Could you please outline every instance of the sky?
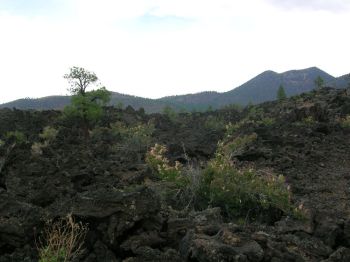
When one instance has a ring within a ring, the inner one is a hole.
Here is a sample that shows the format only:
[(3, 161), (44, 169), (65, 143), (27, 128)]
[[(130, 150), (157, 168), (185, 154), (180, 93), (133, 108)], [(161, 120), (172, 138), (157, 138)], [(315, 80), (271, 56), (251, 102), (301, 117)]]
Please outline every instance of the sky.
[(111, 91), (151, 98), (200, 92), (209, 90), (222, 92), (230, 90), (242, 84), (265, 70), (282, 72), (293, 69), (300, 69), (316, 66), (335, 76), (339, 76), (350, 73), (350, 36), (348, 28), (350, 24), (350, 0), (239, 0), (235, 1), (231, 0), (0, 0), (0, 103), (26, 97), (34, 98), (52, 95), (67, 95), (68, 82), (62, 77), (73, 66), (79, 66), (96, 73), (102, 85)]

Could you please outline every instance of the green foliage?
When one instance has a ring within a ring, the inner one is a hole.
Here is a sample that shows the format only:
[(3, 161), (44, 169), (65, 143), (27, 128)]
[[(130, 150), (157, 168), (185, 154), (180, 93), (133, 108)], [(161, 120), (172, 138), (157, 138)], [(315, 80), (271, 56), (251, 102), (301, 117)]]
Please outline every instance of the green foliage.
[(322, 88), (324, 85), (324, 81), (322, 77), (320, 76), (318, 76), (314, 81), (314, 83), (317, 89), (318, 88)]
[(116, 108), (121, 110), (122, 108), (123, 110), (124, 106), (122, 102), (118, 102), (116, 105)]
[(36, 156), (42, 155), (43, 152), (42, 149), (47, 147), (51, 141), (52, 142), (55, 139), (58, 133), (58, 130), (52, 127), (48, 126), (47, 127), (46, 126), (41, 134), (39, 134), (39, 136), (42, 140), (43, 138), (43, 142), (34, 142), (32, 146), (31, 147), (32, 154)]
[(26, 142), (26, 138), (23, 132), (17, 131), (17, 130), (15, 131), (11, 131), (6, 133), (5, 137), (7, 138), (5, 139), (11, 140), (9, 139), (14, 139), (14, 140), (17, 144), (21, 144)]
[(224, 106), (223, 109), (228, 110), (232, 110), (240, 112), (244, 109), (243, 108), (241, 105), (237, 104), (231, 104)]
[(70, 69), (70, 73), (64, 75), (64, 78), (67, 79), (71, 86), (68, 90), (74, 95), (84, 95), (86, 91), (86, 89), (90, 84), (95, 83), (98, 79), (95, 73), (86, 70), (86, 69), (79, 67), (73, 67), (71, 68)]
[(255, 121), (260, 120), (264, 117), (264, 113), (263, 109), (257, 106), (252, 106), (248, 108), (248, 113), (246, 117), (246, 120), (253, 120)]
[(259, 122), (258, 120), (258, 123), (263, 125), (266, 126), (271, 126), (275, 124), (276, 122), (277, 121), (273, 118), (267, 117), (262, 118)]
[(225, 126), (226, 130), (225, 135), (225, 137), (230, 137), (242, 126), (243, 122), (241, 121), (242, 122), (235, 123), (231, 123), (231, 122)]
[(309, 126), (314, 125), (316, 122), (312, 116), (307, 116), (309, 117), (306, 117), (302, 119), (302, 123)]
[(170, 120), (174, 122), (175, 121), (176, 121), (178, 115), (177, 114), (172, 107), (168, 106), (165, 106), (163, 109), (163, 114), (167, 116)]
[(151, 141), (151, 137), (153, 132), (154, 132), (154, 126), (152, 123), (144, 124), (138, 124), (134, 126), (130, 126), (130, 127), (127, 126), (121, 122), (117, 122), (111, 125), (111, 131), (113, 135), (119, 138), (119, 141), (122, 141), (127, 147), (131, 148), (135, 148), (148, 147)]
[(350, 128), (350, 115), (348, 115), (343, 118), (339, 119), (339, 121), (340, 125), (344, 128)]
[(56, 137), (58, 133), (58, 130), (52, 127), (48, 126), (47, 127), (46, 126), (41, 134), (39, 134), (39, 137), (45, 140), (46, 141), (53, 141)]
[(65, 260), (66, 254), (66, 250), (62, 248), (60, 250), (54, 251), (48, 247), (44, 248), (43, 247), (40, 251), (40, 255), (39, 262), (64, 262)]
[(225, 125), (224, 121), (220, 118), (215, 116), (209, 115), (205, 121), (204, 126), (206, 129), (210, 130), (214, 130), (218, 131), (223, 130), (225, 129)]
[(277, 92), (277, 98), (278, 100), (282, 100), (286, 99), (286, 95), (283, 85), (280, 85)]
[(63, 77), (69, 81), (71, 88), (68, 90), (72, 93), (71, 104), (64, 108), (64, 117), (67, 119), (81, 119), (83, 127), (85, 131), (85, 136), (88, 136), (88, 130), (90, 125), (98, 120), (102, 117), (103, 111), (103, 107), (108, 103), (110, 99), (111, 93), (103, 87), (96, 90), (86, 91), (87, 87), (98, 80), (97, 76), (93, 73), (88, 71), (83, 68), (76, 67), (72, 67), (69, 74), (67, 74)]
[(288, 214), (293, 213), (293, 207), (290, 202), (290, 195), (283, 176), (277, 176), (271, 173), (260, 175), (253, 169), (245, 169), (241, 170), (235, 167), (227, 154), (223, 144), (220, 144), (216, 153), (215, 158), (211, 160), (203, 174), (200, 192), (212, 205), (221, 207), (229, 216), (236, 217), (246, 216), (249, 212), (253, 211), (257, 213), (271, 209), (275, 209)]
[(4, 141), (0, 139), (0, 147), (1, 147), (6, 143)]
[(175, 166), (171, 166), (168, 159), (165, 156), (167, 150), (165, 146), (159, 144), (155, 144), (146, 155), (146, 162), (152, 170), (161, 180), (169, 182), (173, 182), (177, 185), (182, 187), (186, 185), (188, 182), (187, 178), (182, 174), (183, 167), (179, 162), (175, 162)]
[(152, 135), (154, 131), (154, 126), (152, 122), (145, 124), (138, 123), (130, 126), (128, 126), (121, 122), (117, 122), (112, 124), (110, 128), (106, 127), (97, 127), (93, 129), (90, 133), (91, 138), (93, 143), (107, 142), (106, 149), (102, 154), (112, 154), (116, 152), (122, 152), (127, 157), (127, 161), (136, 161), (140, 162), (144, 156), (151, 143), (152, 139)]
[(103, 87), (102, 88), (88, 92), (85, 92), (84, 95), (80, 94), (74, 95), (71, 100), (71, 105), (64, 107), (64, 116), (67, 118), (78, 118), (82, 120), (87, 124), (92, 123), (98, 120), (102, 117), (103, 113), (103, 107), (109, 102), (110, 98), (110, 92)]
[(248, 145), (252, 144), (257, 138), (257, 134), (255, 133), (253, 133), (249, 135), (238, 136), (234, 139), (229, 139), (231, 140), (227, 141), (225, 146), (226, 152), (230, 154), (230, 155), (234, 155), (240, 152), (245, 149)]

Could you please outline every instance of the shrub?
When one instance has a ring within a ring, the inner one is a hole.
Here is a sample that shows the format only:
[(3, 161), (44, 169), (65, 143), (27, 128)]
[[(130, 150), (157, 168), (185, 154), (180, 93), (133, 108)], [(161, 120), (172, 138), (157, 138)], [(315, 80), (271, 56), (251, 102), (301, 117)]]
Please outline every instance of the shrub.
[(42, 155), (42, 149), (47, 147), (51, 141), (52, 142), (55, 139), (59, 131), (54, 128), (48, 126), (44, 128), (43, 132), (39, 134), (39, 137), (45, 141), (41, 142), (35, 142), (31, 147), (32, 154), (36, 156), (41, 155)]
[(58, 130), (52, 127), (48, 126), (47, 127), (46, 126), (41, 134), (39, 134), (39, 137), (43, 139), (44, 140), (49, 142), (54, 140), (56, 137), (58, 133)]
[(306, 125), (312, 125), (316, 123), (314, 122), (316, 122), (312, 116), (307, 116), (309, 117), (306, 117), (302, 119), (302, 123)]
[(232, 136), (241, 126), (241, 122), (237, 123), (230, 123), (225, 126), (226, 130), (225, 136), (227, 137), (228, 136)]
[(218, 131), (226, 129), (225, 128), (225, 124), (223, 120), (217, 117), (211, 116), (212, 115), (208, 116), (206, 120), (205, 121), (204, 126), (206, 129)]
[(273, 126), (271, 125), (275, 124), (276, 120), (273, 118), (267, 117), (262, 118), (259, 122), (258, 120), (258, 123), (261, 124), (265, 126)]
[(229, 139), (232, 137), (228, 136), (226, 138), (226, 143), (224, 147), (226, 151), (226, 153), (233, 156), (234, 155), (238, 154), (248, 146), (253, 143), (257, 138), (257, 134), (255, 133), (251, 133), (253, 134), (241, 136), (237, 136), (237, 137), (233, 139)]
[(46, 145), (42, 143), (38, 142), (34, 142), (31, 147), (31, 151), (34, 156), (37, 156), (42, 155), (43, 151), (42, 150)]
[(186, 178), (182, 173), (183, 166), (179, 162), (175, 161), (175, 165), (171, 166), (168, 159), (164, 156), (167, 151), (165, 145), (155, 144), (146, 155), (146, 162), (148, 165), (157, 176), (164, 181), (173, 182), (180, 186), (184, 186), (188, 182)]
[(340, 125), (344, 128), (350, 128), (350, 115), (348, 115), (343, 118), (339, 119)]
[(72, 215), (68, 214), (66, 218), (61, 219), (56, 222), (50, 223), (44, 231), (43, 239), (39, 239), (38, 254), (39, 252), (39, 262), (66, 262), (71, 261), (78, 258), (81, 254), (85, 236), (87, 231), (87, 227), (80, 223), (75, 222)]
[(11, 132), (7, 132), (5, 136), (8, 139), (14, 139), (15, 142), (19, 144), (21, 144), (25, 142), (26, 142), (26, 138), (23, 132), (17, 131), (9, 131)]
[(283, 176), (277, 176), (270, 173), (261, 177), (254, 169), (237, 169), (226, 154), (222, 146), (219, 146), (214, 159), (209, 162), (208, 166), (204, 171), (201, 186), (201, 194), (214, 206), (218, 206), (222, 208), (228, 216), (238, 217), (247, 215), (249, 212), (256, 213), (266, 210), (274, 209), (289, 214), (293, 212), (293, 208), (290, 202), (290, 195)]
[(175, 122), (177, 119), (178, 115), (176, 111), (171, 107), (167, 105), (163, 109), (163, 114), (167, 116), (170, 121)]

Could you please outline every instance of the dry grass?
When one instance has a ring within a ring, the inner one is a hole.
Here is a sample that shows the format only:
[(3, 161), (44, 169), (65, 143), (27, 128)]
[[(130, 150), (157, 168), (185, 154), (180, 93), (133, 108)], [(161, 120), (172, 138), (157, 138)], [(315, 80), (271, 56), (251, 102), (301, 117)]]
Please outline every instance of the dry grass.
[(47, 226), (44, 231), (42, 236), (39, 240), (38, 250), (39, 254), (39, 262), (65, 262), (72, 261), (81, 255), (83, 248), (82, 248), (87, 231), (87, 227), (81, 223), (76, 222), (70, 213), (64, 218), (60, 219), (55, 222), (49, 221)]

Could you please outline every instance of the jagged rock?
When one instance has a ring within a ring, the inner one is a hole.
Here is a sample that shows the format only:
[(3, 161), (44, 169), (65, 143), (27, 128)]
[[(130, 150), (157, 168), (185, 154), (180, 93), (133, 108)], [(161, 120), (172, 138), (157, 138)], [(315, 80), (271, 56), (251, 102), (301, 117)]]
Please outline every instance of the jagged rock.
[(324, 262), (346, 262), (350, 261), (350, 249), (345, 247), (339, 247), (335, 252), (330, 255), (328, 259), (321, 261)]
[(198, 234), (193, 231), (189, 231), (182, 241), (180, 249), (182, 257), (186, 260), (193, 260), (201, 262), (212, 261), (262, 261), (264, 255), (264, 251), (256, 241), (243, 237), (239, 234), (234, 233), (228, 228), (224, 228), (214, 236), (210, 236), (203, 234)]

